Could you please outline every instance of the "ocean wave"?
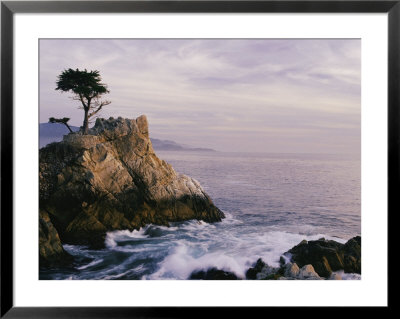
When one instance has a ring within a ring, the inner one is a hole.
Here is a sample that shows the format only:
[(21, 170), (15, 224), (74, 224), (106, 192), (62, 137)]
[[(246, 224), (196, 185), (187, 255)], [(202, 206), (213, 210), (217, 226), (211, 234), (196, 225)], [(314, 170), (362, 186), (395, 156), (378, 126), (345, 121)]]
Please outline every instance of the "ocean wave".
[(273, 267), (278, 267), (280, 256), (294, 246), (303, 240), (316, 240), (322, 237), (329, 239), (336, 240), (338, 239), (320, 234), (309, 236), (300, 234), (278, 231), (271, 231), (263, 233), (250, 233), (245, 236), (242, 234), (236, 237), (229, 232), (220, 231), (218, 238), (214, 233), (209, 235), (208, 240), (202, 241), (191, 241), (186, 238), (176, 241), (166, 257), (162, 261), (158, 263), (158, 268), (152, 275), (147, 275), (142, 279), (187, 279), (193, 271), (206, 270), (214, 267), (223, 270), (233, 272), (240, 278), (245, 278), (245, 274), (249, 267), (252, 267), (257, 259), (261, 258), (268, 264)]
[[(347, 241), (339, 238), (316, 233), (312, 226), (304, 225), (298, 228), (298, 232), (284, 231), (281, 227), (275, 226), (246, 225), (228, 214), (226, 220), (220, 223), (211, 224), (201, 221), (194, 220), (177, 223), (173, 223), (170, 227), (166, 226), (149, 225), (138, 230), (131, 231), (127, 230), (108, 232), (105, 240), (106, 248), (100, 251), (91, 250), (84, 246), (65, 245), (66, 250), (77, 256), (83, 256), (91, 259), (76, 269), (81, 272), (77, 277), (82, 278), (90, 278), (117, 279), (121, 278), (148, 279), (187, 279), (192, 272), (216, 268), (235, 273), (238, 278), (244, 279), (246, 271), (260, 258), (269, 265), (278, 268), (280, 256), (303, 240), (316, 240), (322, 237), (343, 243)], [(101, 263), (105, 264), (103, 270), (98, 269), (96, 275), (91, 273), (93, 267)], [(137, 262), (143, 262), (146, 261), (147, 268), (136, 268)], [(354, 275), (343, 274), (342, 279), (359, 279)], [(232, 231), (232, 224), (235, 231)], [(239, 225), (239, 221), (244, 225)]]
[(187, 279), (193, 271), (215, 267), (233, 272), (240, 276), (244, 277), (243, 266), (246, 262), (245, 258), (241, 261), (232, 256), (218, 252), (206, 253), (196, 258), (196, 247), (191, 247), (186, 243), (180, 242), (170, 254), (159, 264), (159, 268), (155, 273), (143, 277), (143, 279)]
[(150, 225), (145, 227), (138, 230), (128, 231), (130, 230), (121, 230), (109, 232), (107, 232), (105, 242), (106, 247), (110, 249), (116, 247), (118, 242), (126, 240), (138, 239), (142, 239), (150, 237), (146, 234), (147, 229), (151, 226)]
[(98, 260), (94, 260), (88, 264), (83, 266), (78, 267), (75, 269), (82, 270), (83, 270), (91, 267), (101, 263), (102, 261), (103, 263), (103, 259), (96, 259)]
[(126, 271), (119, 273), (104, 275), (99, 277), (98, 279), (105, 280), (109, 280), (122, 279), (122, 277), (127, 277), (127, 278), (131, 277), (135, 277), (135, 275), (140, 273), (144, 268), (144, 265), (140, 265), (134, 268), (126, 270)]

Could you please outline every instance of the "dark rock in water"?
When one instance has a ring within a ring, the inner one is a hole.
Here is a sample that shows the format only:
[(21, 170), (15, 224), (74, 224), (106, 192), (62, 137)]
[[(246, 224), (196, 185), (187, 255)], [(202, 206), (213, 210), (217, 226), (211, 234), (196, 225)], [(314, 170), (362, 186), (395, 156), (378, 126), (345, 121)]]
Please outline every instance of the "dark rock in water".
[(361, 238), (360, 236), (356, 236), (345, 243), (342, 252), (343, 250), (344, 271), (348, 273), (357, 273), (361, 274)]
[(361, 237), (357, 236), (349, 240), (345, 245), (332, 240), (321, 239), (314, 241), (303, 241), (299, 244), (288, 251), (291, 255), (291, 260), (299, 265), (300, 268), (308, 264), (312, 265), (319, 276), (326, 277), (330, 277), (332, 271), (343, 270), (348, 273), (361, 273)]
[(279, 268), (272, 267), (267, 264), (260, 258), (259, 258), (253, 267), (248, 269), (246, 273), (246, 279), (251, 280), (266, 280), (275, 279), (279, 278), (282, 274)]
[(261, 272), (264, 267), (268, 265), (260, 258), (259, 258), (253, 267), (248, 269), (246, 273), (246, 279), (250, 280), (254, 280), (257, 279), (257, 274)]
[(169, 222), (182, 221), (192, 219), (214, 222), (221, 221), (225, 216), (213, 203), (197, 181), (174, 170), (171, 165), (160, 159), (155, 154), (149, 137), (147, 120), (144, 115), (136, 119), (98, 119), (88, 135), (83, 135), (79, 132), (65, 135), (62, 142), (50, 144), (39, 151), (39, 207), (47, 211), (63, 243), (90, 245), (95, 248), (103, 246), (105, 233), (112, 230), (137, 229), (148, 224), (168, 225)]
[(216, 268), (212, 268), (204, 272), (203, 270), (197, 272), (193, 272), (190, 276), (189, 279), (194, 280), (237, 280), (239, 279), (234, 273), (221, 270), (220, 270)]
[(280, 273), (273, 273), (263, 278), (260, 279), (262, 280), (278, 280), (283, 277)]
[(41, 267), (46, 266), (54, 266), (67, 265), (73, 261), (73, 257), (64, 250), (62, 245), (58, 234), (51, 221), (47, 212), (43, 210), (39, 210), (39, 263)]

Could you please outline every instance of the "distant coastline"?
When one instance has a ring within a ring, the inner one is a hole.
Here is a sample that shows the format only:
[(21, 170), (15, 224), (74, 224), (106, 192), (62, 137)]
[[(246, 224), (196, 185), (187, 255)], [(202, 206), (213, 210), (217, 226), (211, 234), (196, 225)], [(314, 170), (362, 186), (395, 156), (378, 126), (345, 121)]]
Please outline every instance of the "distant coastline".
[[(63, 124), (53, 123), (40, 123), (39, 128), (39, 148), (45, 147), (47, 145), (54, 142), (58, 142), (62, 141), (64, 135), (70, 134), (68, 130)], [(163, 140), (154, 138), (150, 138), (153, 148), (157, 151), (181, 151), (204, 152), (217, 152), (216, 150), (209, 148), (194, 147), (185, 145), (182, 145), (170, 140)], [(73, 132), (79, 131), (79, 127), (74, 126), (70, 126)]]

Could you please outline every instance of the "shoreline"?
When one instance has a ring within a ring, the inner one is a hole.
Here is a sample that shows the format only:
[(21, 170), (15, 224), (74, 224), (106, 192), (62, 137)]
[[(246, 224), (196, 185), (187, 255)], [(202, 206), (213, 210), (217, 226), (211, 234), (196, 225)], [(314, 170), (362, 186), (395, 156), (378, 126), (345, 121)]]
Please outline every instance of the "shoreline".
[[(247, 266), (244, 271), (235, 271), (235, 260), (227, 261), (222, 268), (219, 260), (212, 261), (212, 256), (216, 256), (217, 251), (207, 256), (199, 256), (186, 266), (185, 275), (180, 275), (176, 277), (165, 276), (168, 268), (163, 269), (169, 261), (182, 259), (189, 261), (191, 257), (188, 251), (182, 251), (178, 254), (170, 251), (158, 262), (151, 261), (154, 267), (152, 272), (134, 275), (134, 270), (124, 266), (120, 272), (109, 273), (107, 269), (112, 265), (101, 268), (103, 259), (112, 258), (116, 254), (120, 254), (124, 251), (133, 257), (134, 252), (128, 253), (125, 249), (124, 242), (120, 242), (122, 246), (118, 246), (118, 242), (114, 242), (114, 248), (101, 251), (101, 258), (88, 258), (94, 251), (88, 250), (85, 246), (66, 245), (66, 251), (74, 251), (74, 262), (68, 266), (49, 268), (41, 268), (39, 279), (79, 279), (82, 271), (92, 272), (93, 270), (98, 273), (92, 273), (95, 277), (85, 279), (114, 279), (139, 280), (248, 280), (359, 280), (361, 276), (361, 245), (354, 245), (352, 251), (346, 250), (347, 257), (344, 259), (343, 248), (350, 242), (358, 238), (359, 243), (361, 244), (361, 237), (357, 236), (343, 244), (335, 241), (322, 239), (316, 240), (302, 241), (281, 254), (279, 266), (263, 258), (248, 258)], [(340, 260), (347, 260), (350, 255), (358, 264), (359, 274), (353, 269), (338, 266), (332, 256), (325, 253), (331, 250), (332, 246), (336, 247), (341, 255)], [(292, 259), (293, 255), (289, 252), (301, 245), (309, 245), (317, 244), (327, 249), (319, 249), (319, 253), (312, 256), (302, 256), (298, 254), (298, 258)], [(157, 228), (152, 229), (145, 229), (140, 232), (135, 231), (130, 235), (140, 242), (144, 240), (147, 232), (151, 233), (156, 232)], [(317, 261), (327, 259), (330, 264), (330, 274), (321, 274), (321, 268)], [(51, 273), (70, 274), (58, 278), (54, 278)], [(179, 231), (177, 227), (172, 226), (171, 232)], [(186, 247), (175, 246), (177, 250)], [(153, 238), (147, 238), (151, 242)], [(136, 256), (137, 260), (142, 257)], [(138, 269), (143, 266), (138, 265)], [(200, 228), (208, 225), (199, 226)], [(188, 252), (188, 256), (184, 256)]]

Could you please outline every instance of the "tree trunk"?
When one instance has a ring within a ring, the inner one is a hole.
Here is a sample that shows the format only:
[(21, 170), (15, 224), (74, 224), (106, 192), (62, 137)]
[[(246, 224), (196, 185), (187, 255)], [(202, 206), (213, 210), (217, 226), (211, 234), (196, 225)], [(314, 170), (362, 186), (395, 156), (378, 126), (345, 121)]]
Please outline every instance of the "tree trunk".
[(67, 123), (64, 123), (66, 127), (67, 127), (71, 134), (72, 133), (73, 133), (72, 129), (70, 127)]
[(88, 113), (89, 109), (87, 108), (85, 108), (84, 120), (83, 125), (83, 134), (87, 134), (88, 132)]

